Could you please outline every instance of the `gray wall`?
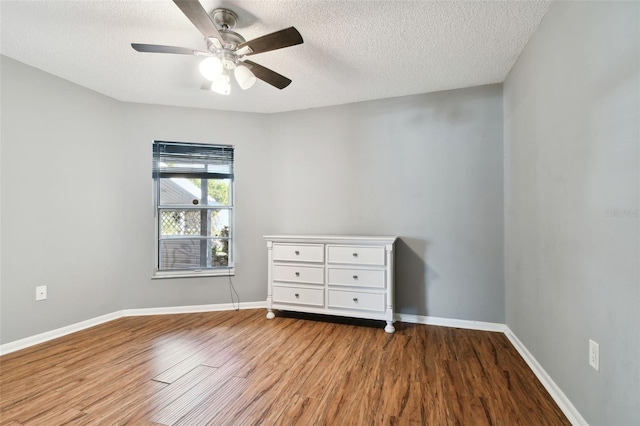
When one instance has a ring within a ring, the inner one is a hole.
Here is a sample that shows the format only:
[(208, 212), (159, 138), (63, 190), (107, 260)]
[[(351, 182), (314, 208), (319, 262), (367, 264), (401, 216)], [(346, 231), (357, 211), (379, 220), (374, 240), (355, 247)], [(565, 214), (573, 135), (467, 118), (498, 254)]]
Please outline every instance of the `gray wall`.
[[(640, 106), (639, 30), (640, 2), (555, 2), (504, 83), (505, 143), (505, 190), (506, 322), (591, 425), (614, 425), (637, 424), (640, 419), (640, 326), (639, 218), (639, 128)], [(588, 338), (600, 343), (600, 372), (588, 366)], [(606, 214), (612, 209), (630, 209), (623, 218)]]
[[(0, 342), (5, 343), (125, 308), (163, 307), (230, 302), (227, 277), (151, 280), (153, 269), (153, 218), (151, 166), (151, 144), (153, 139), (236, 144), (236, 275), (232, 279), (242, 301), (263, 301), (266, 297), (266, 250), (262, 235), (276, 232), (393, 234), (402, 237), (398, 245), (397, 304), (401, 312), (481, 321), (504, 322), (504, 305), (502, 237), (502, 116), (501, 85), (497, 85), (284, 114), (264, 115), (121, 103), (2, 56), (2, 210), (1, 331)], [(50, 290), (48, 301), (34, 302), (35, 286), (47, 284)], [(42, 173), (29, 172), (36, 166)]]
[[(126, 181), (118, 171), (121, 158), (120, 103), (2, 56), (2, 129), (1, 187), (2, 207), (2, 250), (1, 293), (2, 315), (0, 329), (2, 343), (11, 341), (119, 310), (124, 300), (123, 271), (117, 267), (124, 259), (125, 239), (121, 231), (125, 220), (121, 188), (126, 188)], [(35, 302), (35, 287), (39, 285), (48, 285), (48, 301)]]
[(153, 140), (231, 144), (235, 145), (235, 210), (234, 214), (235, 232), (235, 259), (236, 273), (232, 280), (241, 302), (266, 300), (266, 244), (261, 236), (270, 232), (270, 223), (272, 214), (271, 197), (272, 188), (269, 163), (272, 154), (265, 130), (266, 115), (122, 103), (121, 108), (124, 114), (123, 162), (122, 169), (129, 177), (128, 185), (122, 194), (126, 208), (126, 220), (123, 231), (128, 243), (127, 256), (122, 265), (127, 274), (125, 281), (125, 308), (138, 308), (193, 305), (231, 302), (228, 277), (168, 279), (151, 280), (154, 262), (154, 239), (151, 164), (151, 148)]
[(280, 233), (342, 233), (396, 235), (401, 238), (397, 245), (396, 309), (404, 313), (504, 323), (503, 255), (502, 85), (487, 86), (273, 115), (270, 122), (274, 155), (272, 163), (275, 213), (273, 219), (273, 231)]
[[(236, 148), (236, 274), (232, 279), (241, 302), (265, 300), (266, 296), (266, 245), (261, 237), (270, 231), (271, 208), (270, 155), (269, 141), (264, 136), (266, 115), (129, 104), (119, 102), (2, 56), (2, 237), (2, 248), (0, 342), (5, 343), (127, 308), (166, 307), (230, 302), (229, 277), (151, 280), (154, 262), (154, 237), (151, 168), (151, 146), (154, 139), (235, 144)], [(35, 287), (39, 285), (48, 285), (48, 300), (35, 302)]]

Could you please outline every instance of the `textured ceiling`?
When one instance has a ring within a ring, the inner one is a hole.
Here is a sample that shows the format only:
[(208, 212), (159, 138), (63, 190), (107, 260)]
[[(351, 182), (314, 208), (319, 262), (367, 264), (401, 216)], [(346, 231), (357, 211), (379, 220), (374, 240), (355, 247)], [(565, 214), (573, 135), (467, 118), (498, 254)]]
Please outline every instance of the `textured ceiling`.
[(171, 0), (144, 1), (9, 1), (1, 0), (0, 5), (1, 33), (1, 53), (17, 60), (122, 101), (252, 112), (280, 112), (502, 82), (538, 25), (549, 5), (548, 1), (436, 1), (230, 0), (201, 0), (208, 13), (218, 6), (233, 9), (240, 18), (235, 30), (248, 40), (294, 25), (304, 37), (304, 44), (253, 56), (252, 60), (292, 79), (293, 84), (281, 91), (259, 81), (247, 92), (233, 86), (230, 97), (199, 89), (203, 81), (198, 71), (198, 56), (139, 53), (130, 48), (130, 43), (163, 44), (205, 50), (203, 37)]

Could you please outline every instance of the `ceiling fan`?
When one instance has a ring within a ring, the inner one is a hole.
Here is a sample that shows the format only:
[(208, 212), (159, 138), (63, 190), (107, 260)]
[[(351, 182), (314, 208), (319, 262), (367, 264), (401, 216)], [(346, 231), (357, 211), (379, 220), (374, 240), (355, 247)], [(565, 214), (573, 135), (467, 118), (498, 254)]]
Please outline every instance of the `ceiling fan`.
[(200, 56), (204, 57), (199, 67), (201, 73), (206, 80), (202, 87), (227, 96), (230, 92), (230, 73), (233, 72), (236, 81), (243, 90), (250, 88), (259, 79), (279, 89), (283, 89), (291, 83), (290, 79), (276, 72), (247, 59), (248, 56), (304, 43), (302, 37), (295, 28), (291, 27), (247, 41), (239, 34), (232, 30), (237, 22), (237, 15), (230, 10), (222, 8), (214, 10), (210, 17), (198, 0), (172, 0), (204, 36), (207, 50), (204, 51), (181, 47), (135, 43), (131, 44), (132, 48), (139, 52), (179, 54)]

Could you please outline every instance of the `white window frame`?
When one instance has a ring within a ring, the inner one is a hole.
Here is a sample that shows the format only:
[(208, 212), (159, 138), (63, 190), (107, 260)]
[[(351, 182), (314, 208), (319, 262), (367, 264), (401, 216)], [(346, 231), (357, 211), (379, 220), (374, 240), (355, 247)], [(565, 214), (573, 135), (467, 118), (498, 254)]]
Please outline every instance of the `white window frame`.
[[(153, 203), (154, 225), (154, 262), (152, 279), (184, 278), (199, 277), (235, 276), (235, 217), (234, 213), (235, 197), (235, 176), (231, 178), (230, 189), (230, 202), (229, 206), (223, 206), (229, 213), (229, 248), (228, 258), (229, 265), (219, 267), (211, 268), (176, 270), (160, 270), (160, 241), (161, 237), (160, 232), (160, 210), (174, 207), (175, 206), (160, 206), (160, 178), (153, 176)], [(176, 144), (190, 145), (195, 146), (208, 144), (186, 143), (176, 142)], [(234, 145), (211, 145), (214, 146), (223, 146), (235, 149)], [(154, 141), (154, 147), (156, 143), (173, 143), (162, 141)], [(180, 210), (180, 205), (175, 208)]]

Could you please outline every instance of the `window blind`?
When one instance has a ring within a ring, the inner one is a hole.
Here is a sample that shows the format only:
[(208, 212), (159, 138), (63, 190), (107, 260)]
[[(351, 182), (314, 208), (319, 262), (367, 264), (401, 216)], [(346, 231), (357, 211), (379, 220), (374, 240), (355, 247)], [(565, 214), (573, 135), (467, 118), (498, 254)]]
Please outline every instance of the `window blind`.
[(230, 145), (193, 144), (188, 143), (155, 141), (153, 145), (153, 178), (182, 177), (209, 179), (232, 179), (234, 175), (234, 147)]

